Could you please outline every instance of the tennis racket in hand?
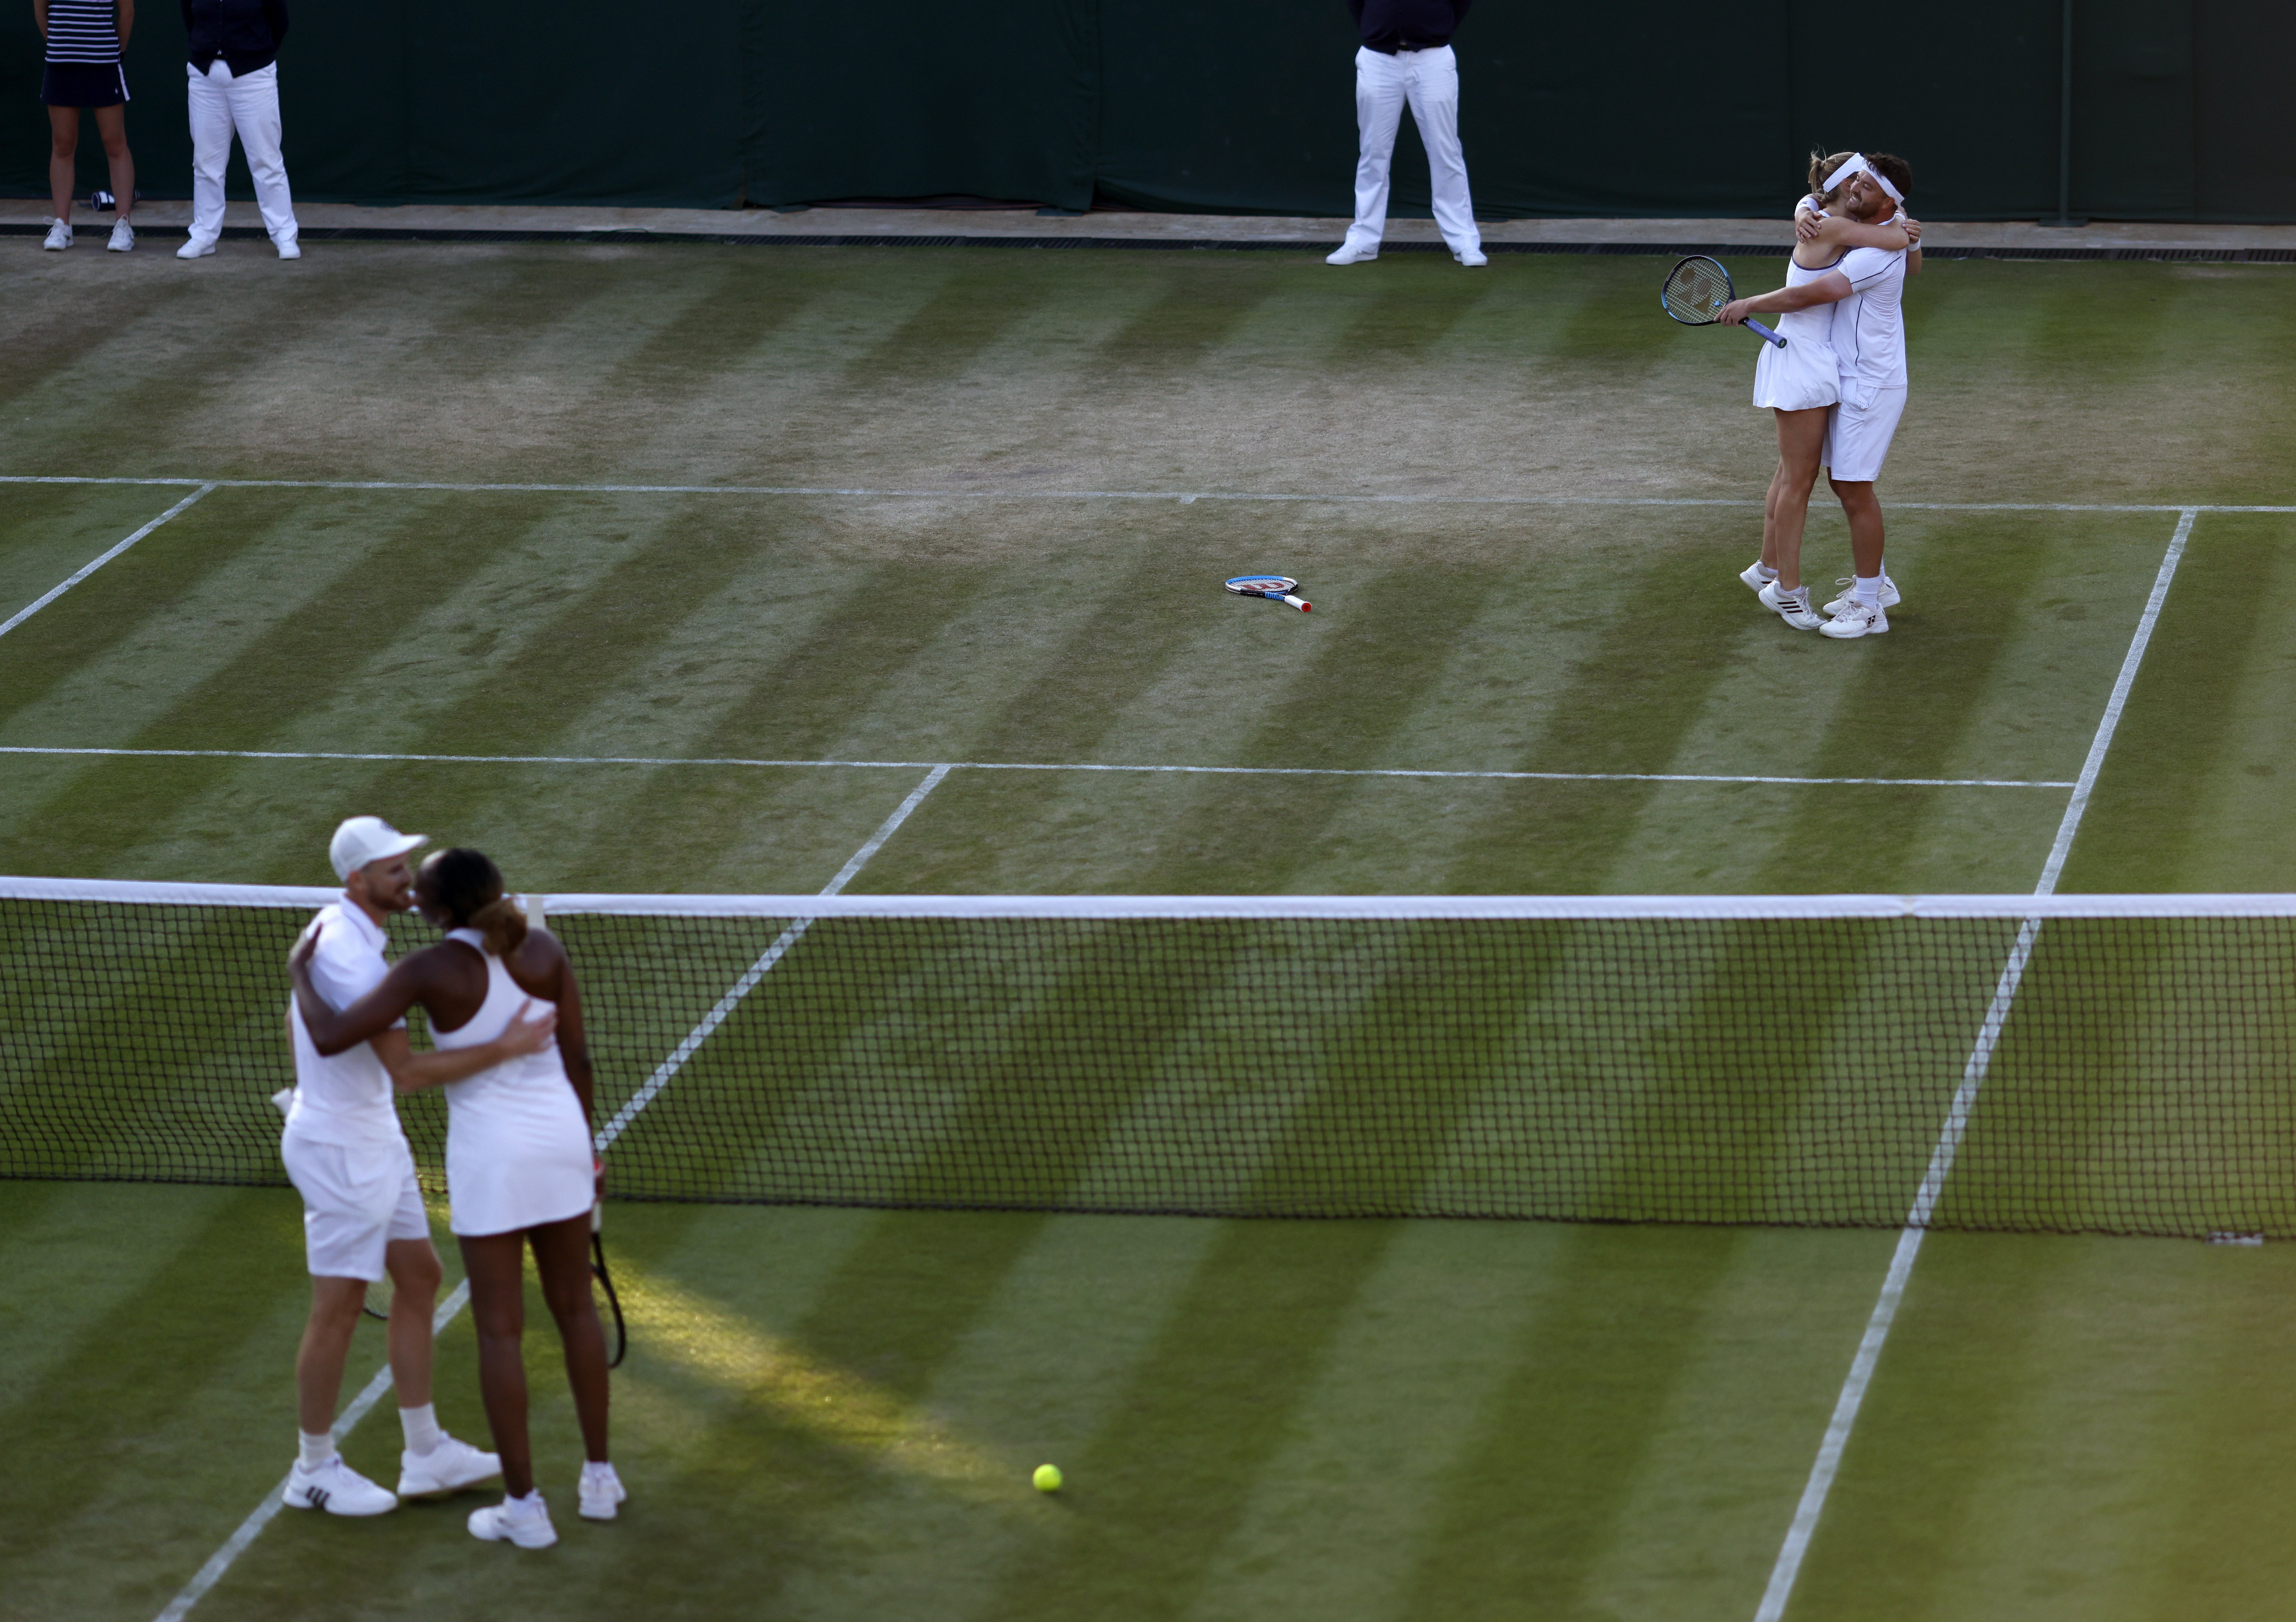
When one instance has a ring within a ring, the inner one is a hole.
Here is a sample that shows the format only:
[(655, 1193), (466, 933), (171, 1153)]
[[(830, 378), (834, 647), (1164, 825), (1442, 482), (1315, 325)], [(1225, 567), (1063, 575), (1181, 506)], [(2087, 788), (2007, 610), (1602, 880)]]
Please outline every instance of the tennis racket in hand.
[(1224, 587), (1231, 594), (1258, 597), (1283, 602), (1303, 612), (1310, 611), (1312, 605), (1295, 594), (1299, 582), (1292, 578), (1276, 575), (1248, 575), (1227, 579)]
[[(1661, 292), (1661, 306), (1667, 315), (1680, 324), (1695, 326), (1718, 324), (1720, 310), (1736, 298), (1727, 268), (1709, 256), (1689, 256), (1679, 260), (1665, 279)], [(1772, 344), (1784, 348), (1787, 340), (1759, 323), (1748, 318), (1742, 324)]]
[(591, 1270), (596, 1288), (603, 1295), (611, 1326), (608, 1337), (608, 1368), (619, 1368), (628, 1348), (623, 1313), (609, 1271), (603, 1239), (603, 1199), (594, 1203), (591, 1229)]

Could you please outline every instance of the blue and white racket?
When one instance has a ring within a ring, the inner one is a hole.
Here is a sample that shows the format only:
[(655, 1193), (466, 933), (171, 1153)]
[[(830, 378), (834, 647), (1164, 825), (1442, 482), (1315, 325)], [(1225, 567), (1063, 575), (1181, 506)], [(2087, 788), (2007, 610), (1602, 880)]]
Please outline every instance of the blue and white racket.
[[(1717, 324), (1720, 309), (1735, 298), (1732, 281), (1726, 267), (1710, 256), (1693, 256), (1681, 258), (1669, 274), (1661, 289), (1661, 306), (1667, 315), (1683, 324), (1694, 325)], [(1743, 325), (1774, 345), (1784, 348), (1787, 340), (1759, 323), (1750, 319)]]
[(1225, 582), (1225, 587), (1230, 594), (1259, 597), (1284, 603), (1304, 612), (1309, 611), (1312, 605), (1295, 594), (1299, 583), (1295, 578), (1276, 575), (1247, 575), (1231, 578)]

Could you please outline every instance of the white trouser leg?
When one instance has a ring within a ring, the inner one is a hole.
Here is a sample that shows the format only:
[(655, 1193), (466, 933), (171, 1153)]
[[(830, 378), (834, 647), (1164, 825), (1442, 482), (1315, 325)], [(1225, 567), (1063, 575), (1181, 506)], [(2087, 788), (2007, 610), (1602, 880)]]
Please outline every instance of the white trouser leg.
[(1430, 161), (1432, 212), (1447, 244), (1456, 253), (1478, 251), (1480, 244), (1458, 131), (1459, 92), (1456, 53), (1447, 45), (1439, 49), (1414, 53), (1402, 59), (1410, 64), (1406, 86), (1410, 108)]
[(291, 193), (282, 154), (282, 125), (277, 90), (276, 62), (231, 80), (226, 86), (231, 115), (255, 185), (259, 209), (268, 234), (275, 244), (283, 247), (296, 243), (299, 227), (293, 213)]
[(211, 244), (218, 239), (223, 227), (225, 205), (224, 177), (233, 135), (233, 119), (225, 87), (229, 77), (228, 66), (218, 57), (211, 70), (223, 76), (223, 82), (204, 75), (187, 62), (188, 121), (193, 147), (193, 207), (190, 237), (196, 243)]
[(1346, 238), (1349, 247), (1376, 247), (1382, 239), (1389, 196), (1392, 151), (1406, 96), (1406, 71), (1399, 58), (1360, 47), (1357, 54), (1357, 106), (1359, 133), (1359, 159), (1355, 183), (1356, 216)]

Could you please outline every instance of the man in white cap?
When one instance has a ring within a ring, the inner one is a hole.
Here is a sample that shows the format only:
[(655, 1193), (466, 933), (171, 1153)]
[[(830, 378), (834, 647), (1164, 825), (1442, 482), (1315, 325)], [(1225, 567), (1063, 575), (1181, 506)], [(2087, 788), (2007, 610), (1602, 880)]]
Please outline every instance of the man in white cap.
[[(281, 1155), (302, 1198), (313, 1304), (297, 1359), (299, 1450), (283, 1492), (286, 1505), (357, 1517), (386, 1512), (403, 1496), (441, 1496), (499, 1475), (498, 1458), (443, 1433), (431, 1401), (432, 1317), (441, 1277), (412, 1156), (396, 1111), (392, 1087), (455, 1081), (517, 1054), (537, 1051), (549, 1036), (555, 1014), (513, 1025), (494, 1043), (447, 1052), (413, 1053), (402, 1025), (331, 1059), (320, 1056), (291, 999), (288, 1019), (297, 1082), (282, 1101), (288, 1113)], [(406, 856), (426, 839), (400, 833), (378, 817), (357, 815), (340, 823), (330, 845), (333, 867), (344, 888), (342, 899), (321, 910), (309, 928), (318, 938), (311, 974), (325, 1000), (340, 1010), (360, 999), (386, 976), (384, 921), (413, 905), (413, 874)], [(387, 1343), (405, 1443), (397, 1495), (352, 1470), (337, 1453), (332, 1428), (346, 1361), (369, 1285), (388, 1271), (394, 1287)]]

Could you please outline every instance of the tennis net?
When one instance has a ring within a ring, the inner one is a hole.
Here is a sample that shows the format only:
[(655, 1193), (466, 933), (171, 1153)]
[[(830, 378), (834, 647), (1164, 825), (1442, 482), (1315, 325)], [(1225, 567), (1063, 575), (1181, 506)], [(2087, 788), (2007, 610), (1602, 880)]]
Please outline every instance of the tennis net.
[[(542, 897), (582, 979), (614, 1194), (631, 1199), (1305, 1216), (1423, 1216), (2296, 1236), (2296, 1109), (2290, 1101), (2296, 897), (1513, 898)], [(292, 1079), (283, 1029), (285, 951), (328, 890), (0, 879), (0, 1176), (282, 1184), (271, 1094)], [(402, 1101), (425, 1177), (439, 1184), (445, 1110), (435, 1094)], [(398, 920), (394, 952), (435, 938), (419, 921)]]

